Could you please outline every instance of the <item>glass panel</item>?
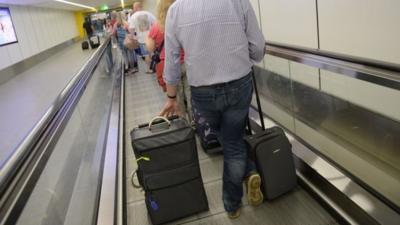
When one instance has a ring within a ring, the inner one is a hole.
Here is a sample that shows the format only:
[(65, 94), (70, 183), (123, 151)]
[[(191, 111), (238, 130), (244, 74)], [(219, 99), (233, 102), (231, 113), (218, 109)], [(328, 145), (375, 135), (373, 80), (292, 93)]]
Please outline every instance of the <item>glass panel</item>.
[[(400, 163), (400, 123), (379, 113), (367, 109), (344, 97), (340, 98), (322, 92), (317, 84), (308, 86), (288, 78), (287, 74), (280, 75), (270, 70), (277, 71), (276, 68), (269, 69), (267, 62), (266, 69), (256, 68), (255, 73), (260, 94), (263, 111), (270, 117), (293, 132), (323, 154), (335, 162), (398, 206), (400, 206)], [(290, 67), (290, 78), (297, 72), (294, 67)], [(315, 71), (310, 70), (310, 76), (316, 77)], [(293, 124), (289, 121), (288, 117), (293, 119)], [(354, 92), (358, 91), (358, 87), (354, 87)], [(288, 66), (296, 64), (291, 62)]]
[[(261, 105), (263, 112), (270, 116), (273, 119), (284, 126), (289, 130), (294, 131), (294, 123), (292, 113), (292, 100), (291, 85), (290, 80), (273, 72), (259, 68), (260, 67), (255, 67), (254, 69), (258, 90), (259, 92)], [(256, 102), (252, 101), (253, 106), (256, 106)]]
[(113, 87), (112, 82), (113, 78), (106, 72), (107, 68), (106, 53), (102, 58), (92, 77), (87, 86), (85, 91), (66, 126), (51, 155), (48, 162), (22, 212), (17, 224), (23, 225), (28, 224), (32, 225), (47, 224), (51, 225), (56, 224), (75, 224), (86, 225), (93, 224), (94, 214), (97, 209), (97, 199), (99, 191), (99, 181), (101, 173), (101, 165), (105, 141)]
[[(296, 82), (293, 82), (293, 92), (295, 108), (296, 122), (297, 129), (296, 134), (315, 146), (316, 141), (320, 143), (317, 149), (340, 165), (354, 175), (383, 195), (397, 204), (400, 205), (400, 157), (400, 123), (396, 121), (356, 105), (348, 101), (324, 93)], [(305, 134), (305, 130), (300, 129), (300, 122), (312, 128), (325, 138), (317, 138), (316, 135)], [(323, 139), (328, 138), (329, 141)]]

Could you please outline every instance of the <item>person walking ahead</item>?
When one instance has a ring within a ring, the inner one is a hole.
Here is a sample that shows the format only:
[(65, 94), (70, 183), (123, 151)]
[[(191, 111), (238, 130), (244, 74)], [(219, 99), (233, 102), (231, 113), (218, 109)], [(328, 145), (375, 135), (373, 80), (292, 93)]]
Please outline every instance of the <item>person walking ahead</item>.
[(133, 6), (133, 10), (134, 12), (132, 16), (130, 18), (128, 22), (129, 22), (129, 28), (131, 33), (136, 33), (136, 36), (139, 43), (140, 51), (141, 56), (144, 57), (148, 67), (146, 73), (151, 73), (155, 71), (150, 71), (149, 65), (150, 66), (151, 59), (146, 47), (145, 43), (150, 29), (153, 24), (155, 23), (156, 19), (154, 15), (149, 12), (142, 9), (142, 3), (140, 2), (135, 2)]
[(179, 110), (176, 100), (176, 87), (180, 79), (180, 49), (184, 48), (188, 82), (191, 87), (192, 103), (209, 122), (211, 127), (216, 130), (223, 147), (224, 160), (223, 183), (223, 199), (224, 207), (230, 218), (236, 218), (240, 216), (241, 200), (243, 193), (242, 181), (246, 180), (248, 201), (252, 205), (262, 204), (263, 198), (260, 188), (261, 178), (255, 171), (254, 162), (248, 161), (246, 144), (243, 139), (246, 121), (253, 92), (252, 79), (252, 70), (253, 62), (259, 62), (263, 59), (265, 42), (263, 35), (259, 28), (255, 14), (248, 0), (177, 0), (170, 8), (167, 15), (165, 33), (165, 60), (164, 79), (167, 85), (167, 101), (160, 114), (166, 116), (173, 114)]
[(85, 18), (85, 22), (83, 24), (83, 28), (85, 29), (87, 36), (88, 39), (93, 36), (93, 26), (90, 18), (89, 16)]

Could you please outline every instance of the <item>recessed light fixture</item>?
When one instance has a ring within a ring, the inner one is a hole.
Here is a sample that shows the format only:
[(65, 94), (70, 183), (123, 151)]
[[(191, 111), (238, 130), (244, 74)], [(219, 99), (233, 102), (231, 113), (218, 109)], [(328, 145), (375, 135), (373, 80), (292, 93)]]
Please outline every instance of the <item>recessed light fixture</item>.
[(97, 9), (93, 7), (81, 4), (68, 1), (62, 0), (54, 0), (54, 1), (66, 4), (75, 6), (89, 9), (95, 11), (97, 11)]

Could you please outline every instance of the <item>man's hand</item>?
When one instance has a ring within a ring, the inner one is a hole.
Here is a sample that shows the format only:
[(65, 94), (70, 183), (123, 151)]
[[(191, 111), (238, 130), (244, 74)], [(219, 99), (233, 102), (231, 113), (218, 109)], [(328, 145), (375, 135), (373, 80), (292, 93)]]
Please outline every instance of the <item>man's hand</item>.
[(160, 111), (160, 116), (169, 117), (175, 115), (181, 115), (181, 112), (177, 103), (176, 99), (168, 99), (163, 108), (161, 112)]

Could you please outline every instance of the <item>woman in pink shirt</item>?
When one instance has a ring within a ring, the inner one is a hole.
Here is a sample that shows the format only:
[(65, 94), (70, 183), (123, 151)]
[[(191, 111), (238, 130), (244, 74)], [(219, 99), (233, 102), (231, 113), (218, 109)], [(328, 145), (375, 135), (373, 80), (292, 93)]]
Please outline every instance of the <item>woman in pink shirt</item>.
[(156, 49), (160, 50), (161, 49), (160, 57), (160, 61), (156, 66), (156, 73), (159, 84), (162, 88), (165, 93), (166, 89), (165, 83), (162, 76), (163, 76), (163, 70), (165, 58), (165, 50), (163, 46), (162, 46), (164, 42), (164, 30), (162, 26), (160, 25), (158, 21), (150, 28), (150, 29), (148, 37), (146, 42), (147, 48), (152, 54)]
[[(157, 79), (159, 84), (162, 88), (165, 93), (166, 89), (166, 85), (163, 79), (164, 64), (165, 60), (164, 37), (165, 22), (167, 13), (169, 8), (176, 0), (158, 0), (157, 7), (157, 22), (152, 25), (149, 32), (146, 42), (146, 46), (148, 50), (152, 53), (156, 50), (161, 50), (160, 57), (160, 62), (156, 66), (156, 71)], [(181, 67), (182, 75), (182, 81), (179, 87), (177, 99), (181, 109), (186, 109), (190, 120), (191, 120), (191, 111), (190, 92), (190, 88), (187, 83), (186, 70), (184, 66), (184, 52), (182, 48), (181, 53), (181, 59), (182, 69)], [(185, 106), (185, 101), (186, 103), (187, 106)]]

